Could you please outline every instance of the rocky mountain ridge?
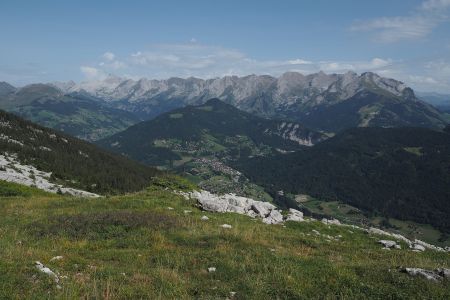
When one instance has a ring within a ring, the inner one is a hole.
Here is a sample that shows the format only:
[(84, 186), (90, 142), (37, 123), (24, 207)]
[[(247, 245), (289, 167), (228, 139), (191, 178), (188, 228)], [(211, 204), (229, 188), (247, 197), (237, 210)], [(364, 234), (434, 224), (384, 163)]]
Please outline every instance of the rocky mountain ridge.
[[(53, 83), (66, 93), (82, 92), (105, 100), (115, 107), (132, 112), (144, 119), (150, 119), (164, 112), (187, 105), (199, 105), (212, 98), (217, 98), (242, 110), (264, 117), (299, 121), (312, 128), (335, 132), (351, 127), (364, 126), (374, 126), (393, 127), (402, 126), (443, 127), (446, 122), (439, 111), (416, 97), (413, 90), (400, 81), (383, 77), (371, 72), (359, 74), (348, 72), (344, 74), (326, 74), (322, 72), (306, 75), (295, 72), (287, 72), (278, 77), (266, 75), (232, 76), (211, 79), (187, 78), (170, 78), (166, 80), (152, 80), (144, 78), (135, 80), (111, 76), (104, 80), (69, 84)], [(352, 120), (343, 125), (339, 115), (346, 114)], [(325, 124), (324, 119), (330, 119), (330, 124)]]
[[(384, 78), (374, 73), (369, 72), (359, 75), (353, 72), (348, 72), (344, 74), (326, 74), (322, 72), (306, 75), (295, 72), (286, 72), (277, 78), (267, 75), (251, 75), (242, 77), (234, 76), (228, 76), (206, 80), (192, 77), (185, 79), (175, 77), (164, 80), (152, 80), (144, 78), (136, 80), (110, 76), (104, 80), (84, 82), (77, 84), (72, 82), (52, 84), (66, 93), (85, 91), (100, 98), (111, 101), (127, 99), (131, 102), (136, 101), (141, 101), (145, 99), (155, 97), (166, 92), (170, 98), (184, 96), (188, 101), (206, 97), (212, 98), (216, 97), (220, 98), (226, 95), (229, 89), (233, 89), (231, 94), (235, 99), (235, 105), (258, 92), (266, 92), (272, 90), (274, 102), (281, 104), (287, 104), (295, 100), (309, 101), (312, 95), (318, 97), (321, 92), (338, 93), (340, 100), (348, 99), (364, 88), (364, 84), (372, 84), (376, 87), (387, 91), (397, 96), (401, 97), (407, 86), (403, 83), (394, 79)], [(302, 93), (300, 97), (297, 92)]]

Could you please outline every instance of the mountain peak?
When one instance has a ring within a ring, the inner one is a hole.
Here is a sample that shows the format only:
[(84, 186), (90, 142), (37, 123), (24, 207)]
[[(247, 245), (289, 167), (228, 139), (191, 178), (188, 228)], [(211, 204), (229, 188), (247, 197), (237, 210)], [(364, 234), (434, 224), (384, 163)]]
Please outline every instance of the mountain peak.
[(21, 95), (25, 94), (27, 95), (29, 94), (38, 97), (45, 95), (46, 96), (57, 96), (61, 94), (61, 91), (57, 88), (53, 86), (45, 84), (39, 83), (35, 84), (33, 84), (27, 85), (20, 89), (19, 88), (18, 94)]
[(10, 84), (6, 82), (0, 82), (0, 96), (5, 96), (14, 92), (17, 90), (15, 87)]

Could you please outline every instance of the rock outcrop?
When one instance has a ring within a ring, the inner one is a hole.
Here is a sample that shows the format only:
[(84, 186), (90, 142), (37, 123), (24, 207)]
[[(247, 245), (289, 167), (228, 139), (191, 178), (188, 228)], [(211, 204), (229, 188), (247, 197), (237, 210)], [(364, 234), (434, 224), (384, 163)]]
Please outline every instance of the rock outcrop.
[(421, 276), (429, 280), (437, 282), (445, 278), (447, 279), (450, 278), (450, 269), (443, 268), (439, 268), (434, 270), (429, 270), (418, 268), (406, 268), (402, 270), (402, 271), (412, 276)]
[(265, 224), (277, 224), (283, 222), (283, 216), (276, 206), (268, 202), (258, 201), (249, 198), (238, 196), (234, 194), (216, 195), (203, 190), (199, 192), (196, 191), (184, 196), (196, 199), (203, 210), (207, 211), (224, 213), (225, 212), (231, 212), (250, 216), (251, 217), (258, 217), (262, 219)]
[(81, 190), (63, 186), (50, 181), (51, 172), (47, 172), (41, 171), (30, 165), (21, 164), (17, 159), (17, 155), (5, 153), (0, 155), (0, 180), (11, 182), (34, 187), (52, 193), (61, 193), (79, 197), (86, 197), (95, 198), (100, 197), (100, 195)]
[(287, 221), (301, 222), (304, 221), (303, 214), (303, 213), (295, 209), (291, 208), (289, 210), (289, 214), (287, 215), (286, 220)]
[[(261, 218), (264, 223), (269, 224), (279, 224), (288, 221), (301, 222), (305, 220), (302, 212), (292, 208), (289, 209), (287, 214), (283, 215), (281, 211), (275, 206), (268, 202), (258, 201), (233, 194), (216, 195), (204, 190), (187, 193), (176, 191), (176, 193), (183, 196), (187, 199), (192, 198), (197, 200), (200, 208), (206, 211), (223, 213), (230, 212), (246, 215), (255, 218)], [(412, 251), (419, 252), (425, 251), (426, 249), (443, 252), (450, 252), (450, 249), (438, 247), (416, 239), (413, 241), (399, 234), (385, 231), (375, 227), (365, 228), (354, 225), (342, 224), (338, 219), (328, 219), (324, 218), (320, 221), (326, 225), (341, 226), (348, 227), (356, 230), (360, 230), (371, 234), (387, 236), (397, 241), (383, 239), (378, 242), (384, 246), (384, 249), (400, 249), (402, 248), (398, 241), (406, 243)], [(337, 240), (340, 239), (329, 236), (330, 240)], [(312, 218), (305, 221), (315, 220)]]

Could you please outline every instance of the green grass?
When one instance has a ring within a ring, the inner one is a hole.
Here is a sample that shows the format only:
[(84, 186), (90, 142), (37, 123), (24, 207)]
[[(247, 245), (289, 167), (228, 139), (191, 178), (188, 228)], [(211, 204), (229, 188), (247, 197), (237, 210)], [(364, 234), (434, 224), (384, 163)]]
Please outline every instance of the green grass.
[(410, 153), (414, 154), (418, 156), (422, 156), (423, 155), (422, 151), (422, 147), (404, 147), (406, 148), (402, 148), (406, 151)]
[[(286, 223), (286, 227), (279, 225), (265, 225), (261, 221), (235, 214), (218, 214), (201, 212), (190, 202), (170, 192), (173, 188), (187, 190), (194, 187), (182, 178), (166, 177), (154, 181), (152, 186), (145, 191), (129, 195), (92, 199), (43, 194), (32, 189), (30, 196), (0, 197), (0, 299), (73, 299), (77, 298), (100, 299), (224, 299), (236, 291), (236, 299), (337, 299), (387, 298), (392, 299), (448, 299), (450, 295), (449, 281), (434, 283), (421, 278), (414, 278), (398, 271), (399, 266), (431, 268), (450, 266), (449, 254), (429, 251), (417, 253), (406, 250), (384, 251), (377, 242), (377, 238), (358, 231), (351, 232), (345, 227), (326, 226), (319, 222)], [(66, 278), (61, 279), (61, 289), (57, 289), (55, 283), (45, 275), (39, 273), (33, 264), (37, 260)], [(328, 242), (324, 237), (311, 234), (312, 230), (333, 236), (342, 235), (341, 241)], [(63, 255), (63, 260), (50, 262), (51, 257)], [(231, 224), (233, 229), (222, 229), (220, 224)], [(207, 273), (207, 267), (217, 267), (217, 272)], [(201, 221), (201, 215), (207, 215), (211, 220)], [(192, 210), (186, 215), (183, 210)]]
[(52, 195), (52, 194), (30, 187), (14, 183), (8, 182), (1, 180), (0, 181), (0, 197), (13, 197), (17, 196), (26, 197), (31, 197), (32, 195), (37, 196), (37, 195), (41, 196), (45, 195), (49, 196)]
[(213, 111), (213, 106), (205, 105), (206, 106), (202, 106), (196, 107), (196, 109), (206, 111)]
[(183, 114), (181, 113), (173, 113), (175, 114), (170, 114), (169, 118), (170, 117), (172, 119), (178, 119), (183, 117)]

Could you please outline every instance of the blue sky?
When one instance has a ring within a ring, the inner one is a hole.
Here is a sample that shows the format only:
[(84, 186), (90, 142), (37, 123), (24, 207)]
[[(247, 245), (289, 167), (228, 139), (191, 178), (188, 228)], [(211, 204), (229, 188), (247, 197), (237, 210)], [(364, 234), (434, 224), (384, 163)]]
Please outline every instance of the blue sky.
[(19, 85), (35, 82), (99, 80), (111, 74), (133, 78), (146, 77), (150, 78), (185, 77), (193, 76), (205, 78), (227, 75), (268, 74), (276, 76), (286, 71), (339, 73), (351, 70), (357, 72), (372, 71), (404, 81), (416, 89), (424, 91), (450, 92), (450, 0), (395, 0), (359, 1), (355, 0), (253, 1), (132, 1), (46, 1), (2, 0), (0, 6), (0, 25), (2, 29), (0, 48), (0, 80)]

